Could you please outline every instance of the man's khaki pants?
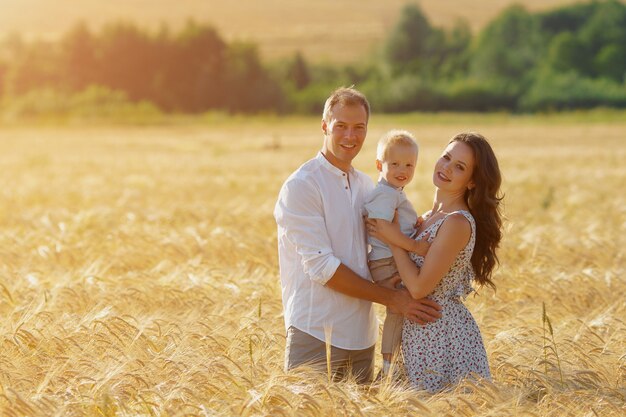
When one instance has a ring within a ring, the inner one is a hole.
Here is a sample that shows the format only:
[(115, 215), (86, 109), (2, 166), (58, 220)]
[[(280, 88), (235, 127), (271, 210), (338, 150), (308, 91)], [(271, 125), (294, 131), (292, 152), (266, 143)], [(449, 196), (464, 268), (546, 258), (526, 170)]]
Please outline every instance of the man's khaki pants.
[[(289, 370), (299, 366), (310, 366), (325, 374), (327, 370), (326, 343), (296, 328), (291, 325), (287, 332), (285, 355), (285, 369)], [(353, 375), (358, 383), (368, 383), (372, 381), (374, 364), (374, 346), (361, 350), (348, 350), (331, 346), (330, 352), (331, 364), (331, 370), (334, 380), (340, 380), (349, 375)]]

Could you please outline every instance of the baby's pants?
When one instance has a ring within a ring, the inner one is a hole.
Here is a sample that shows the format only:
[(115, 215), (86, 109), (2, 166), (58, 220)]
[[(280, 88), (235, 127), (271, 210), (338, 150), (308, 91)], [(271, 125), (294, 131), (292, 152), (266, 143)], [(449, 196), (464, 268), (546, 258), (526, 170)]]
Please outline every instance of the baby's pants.
[[(403, 316), (398, 314), (392, 313), (387, 307), (385, 322), (384, 320), (381, 348), (382, 354), (396, 354), (400, 347), (403, 322)], [(374, 282), (377, 283), (386, 279), (390, 278), (398, 273), (396, 265), (392, 257), (369, 261), (368, 264)]]

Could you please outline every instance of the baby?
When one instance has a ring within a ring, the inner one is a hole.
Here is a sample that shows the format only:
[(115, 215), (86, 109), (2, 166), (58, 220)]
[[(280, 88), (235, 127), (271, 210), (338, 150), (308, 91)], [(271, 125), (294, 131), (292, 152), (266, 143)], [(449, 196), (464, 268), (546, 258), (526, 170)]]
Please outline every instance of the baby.
[[(414, 234), (418, 216), (416, 212), (404, 193), (403, 188), (412, 180), (418, 156), (418, 146), (414, 138), (409, 132), (400, 130), (391, 130), (378, 141), (376, 165), (377, 169), (380, 173), (378, 184), (367, 199), (364, 208), (369, 218), (382, 219), (391, 222), (397, 209), (400, 228), (403, 234), (410, 236)], [(379, 283), (396, 275), (398, 271), (389, 247), (378, 239), (368, 237), (371, 250), (368, 255), (368, 265), (374, 282)], [(403, 322), (403, 316), (387, 311), (382, 334), (383, 375), (388, 373), (393, 358), (399, 349), (401, 338)]]

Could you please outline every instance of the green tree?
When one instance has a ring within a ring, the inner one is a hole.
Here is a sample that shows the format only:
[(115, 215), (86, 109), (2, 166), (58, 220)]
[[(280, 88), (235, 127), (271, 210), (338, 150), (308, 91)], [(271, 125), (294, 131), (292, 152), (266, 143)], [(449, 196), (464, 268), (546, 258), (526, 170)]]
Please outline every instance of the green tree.
[(403, 68), (411, 65), (415, 65), (416, 61), (422, 60), (428, 55), (430, 38), (433, 30), (426, 16), (417, 5), (409, 4), (402, 9), (400, 20), (393, 30), (386, 43), (385, 54), (389, 62), (396, 67)]
[(572, 32), (564, 31), (555, 36), (550, 43), (548, 50), (546, 64), (547, 67), (557, 72), (567, 72), (573, 70), (582, 74), (588, 73), (591, 64), (588, 58), (588, 52), (585, 47)]
[(115, 90), (122, 90), (126, 92), (131, 100), (136, 100), (149, 97), (152, 89), (152, 81), (156, 66), (158, 54), (149, 36), (134, 25), (129, 23), (119, 22), (105, 28), (99, 39), (99, 58), (98, 73), (96, 77), (97, 83), (111, 88)]
[(441, 59), (436, 68), (438, 77), (451, 79), (466, 76), (469, 70), (470, 56), (469, 49), (472, 38), (470, 28), (467, 22), (463, 20), (458, 20), (450, 31), (445, 34), (445, 42), (444, 52)]
[(467, 51), (472, 35), (466, 22), (459, 20), (450, 31), (432, 26), (425, 15), (417, 5), (409, 4), (403, 10), (399, 21), (391, 33), (385, 44), (384, 54), (392, 68), (395, 77), (406, 72), (425, 79), (434, 80), (441, 78), (453, 78), (466, 73), (468, 66), (468, 56)]
[(159, 106), (161, 110), (169, 111), (178, 110), (183, 111), (182, 107), (179, 103), (181, 99), (176, 77), (176, 68), (181, 65), (175, 42), (169, 28), (166, 24), (161, 24), (153, 40), (155, 50), (158, 54), (152, 74), (151, 81), (150, 96), (146, 98)]
[(221, 107), (226, 103), (226, 77), (228, 54), (228, 47), (218, 34), (214, 28), (204, 25), (199, 25), (190, 20), (180, 35), (176, 37), (174, 45), (173, 59), (168, 62), (167, 81), (166, 85), (176, 90), (176, 100), (175, 107), (180, 110), (198, 112)]
[(55, 45), (48, 42), (38, 41), (24, 47), (11, 63), (6, 76), (6, 90), (8, 94), (15, 95), (20, 95), (32, 90), (39, 89), (50, 86), (62, 86), (60, 73), (58, 65), (58, 49)]
[(538, 63), (543, 54), (542, 39), (538, 19), (529, 13), (522, 6), (513, 6), (507, 9), (481, 32), (472, 56), (471, 69), (472, 73), (481, 78), (497, 78), (511, 82), (515, 88), (523, 88), (529, 81), (532, 71)]
[(294, 58), (290, 64), (287, 71), (287, 79), (292, 82), (297, 90), (301, 90), (308, 86), (311, 82), (311, 78), (308, 66), (305, 60), (300, 52), (295, 54)]
[(250, 112), (264, 110), (279, 109), (283, 108), (283, 96), (279, 85), (261, 64), (256, 46), (251, 44), (243, 43), (234, 43), (228, 50), (228, 57), (227, 80), (226, 84), (228, 93), (227, 95), (226, 108), (233, 112)]
[(581, 41), (585, 46), (589, 54), (587, 59), (592, 62), (587, 75), (594, 77), (608, 77), (622, 81), (626, 68), (626, 60), (624, 56), (626, 52), (626, 5), (615, 1), (608, 1), (599, 4), (593, 13), (581, 29), (578, 36)]
[(540, 22), (541, 31), (549, 37), (551, 37), (563, 32), (577, 33), (595, 12), (600, 3), (593, 1), (586, 3), (578, 3), (554, 9), (538, 14), (538, 18)]
[(626, 5), (613, 0), (604, 2), (598, 4), (593, 13), (587, 20), (584, 25), (580, 30), (579, 34), (581, 41), (587, 45), (591, 54), (595, 55), (608, 44), (626, 44)]
[(100, 65), (97, 59), (97, 41), (84, 23), (81, 22), (68, 32), (61, 41), (60, 46), (60, 71), (62, 72), (63, 84), (73, 91), (78, 91), (95, 82), (97, 69)]
[(594, 67), (599, 75), (612, 79), (619, 82), (626, 82), (626, 44), (617, 44), (613, 43), (602, 48), (595, 58), (593, 62)]

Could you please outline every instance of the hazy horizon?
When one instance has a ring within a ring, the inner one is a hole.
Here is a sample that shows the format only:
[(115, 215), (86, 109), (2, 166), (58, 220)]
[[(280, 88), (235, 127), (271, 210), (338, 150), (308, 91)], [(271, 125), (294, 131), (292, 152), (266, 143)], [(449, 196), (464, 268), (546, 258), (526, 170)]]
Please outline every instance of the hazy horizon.
[[(226, 41), (240, 40), (257, 43), (264, 58), (287, 57), (300, 49), (309, 60), (347, 61), (357, 59), (373, 49), (394, 25), (404, 4), (416, 2), (404, 0), (390, 0), (383, 2), (376, 0), (344, 0), (339, 9), (335, 0), (295, 0), (288, 2), (277, 0), (240, 0), (236, 2), (223, 0), (179, 0), (174, 8), (167, 0), (112, 0), (105, 2), (94, 0), (0, 0), (0, 39), (17, 32), (27, 40), (58, 38), (79, 22), (85, 22), (90, 29), (97, 31), (108, 23), (124, 20), (133, 22), (146, 29), (155, 30), (164, 23), (174, 31), (190, 19), (214, 26)], [(530, 10), (544, 10), (577, 2), (573, 0), (528, 0), (519, 2), (514, 0), (485, 0), (468, 7), (460, 0), (424, 0), (419, 3), (432, 23), (437, 26), (451, 26), (460, 18), (464, 18), (475, 32), (496, 16), (504, 7), (520, 2)]]

